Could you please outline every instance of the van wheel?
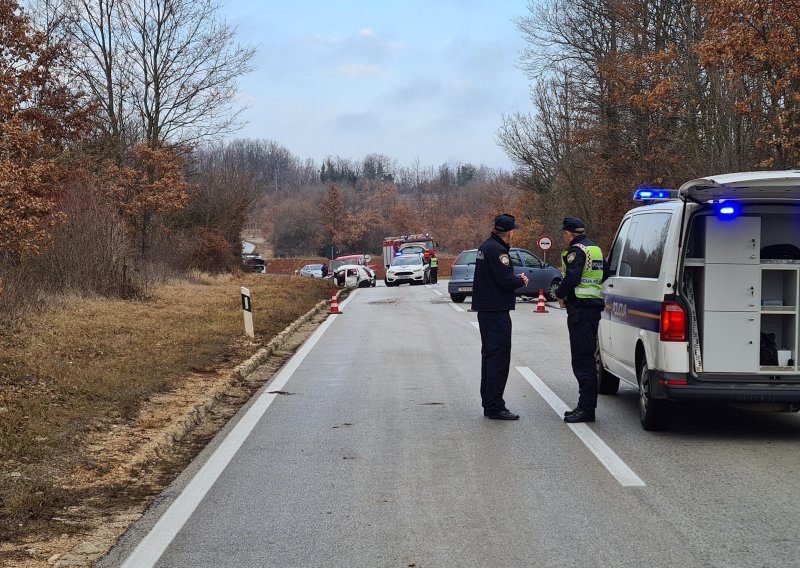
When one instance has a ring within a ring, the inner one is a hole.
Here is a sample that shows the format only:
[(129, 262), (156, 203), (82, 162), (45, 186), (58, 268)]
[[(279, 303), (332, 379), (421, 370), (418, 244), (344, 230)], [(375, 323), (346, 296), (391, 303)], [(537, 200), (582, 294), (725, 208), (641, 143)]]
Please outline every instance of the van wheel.
[(598, 341), (595, 353), (596, 366), (598, 381), (598, 394), (613, 395), (618, 394), (620, 379), (607, 371), (603, 366), (599, 343)]
[(556, 290), (562, 281), (559, 279), (554, 279), (550, 284), (545, 294), (548, 301), (557, 301), (558, 299), (555, 294)]
[(667, 429), (671, 421), (671, 409), (667, 400), (652, 399), (651, 382), (653, 378), (648, 366), (644, 357), (639, 368), (639, 399), (640, 421), (644, 430), (651, 431), (659, 431)]
[(466, 294), (456, 293), (452, 293), (450, 294), (451, 300), (455, 303), (462, 303), (464, 302), (466, 298)]

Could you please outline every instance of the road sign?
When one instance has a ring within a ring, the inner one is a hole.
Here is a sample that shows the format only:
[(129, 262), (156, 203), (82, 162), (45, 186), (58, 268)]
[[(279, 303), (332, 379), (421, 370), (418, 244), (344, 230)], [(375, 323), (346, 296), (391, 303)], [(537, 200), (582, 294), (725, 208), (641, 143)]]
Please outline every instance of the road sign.
[(538, 241), (538, 245), (541, 250), (545, 251), (549, 250), (552, 246), (552, 241), (549, 237), (545, 236), (541, 236)]
[(326, 247), (325, 252), (325, 258), (332, 260), (339, 255), (339, 251), (337, 247), (333, 244), (331, 244)]

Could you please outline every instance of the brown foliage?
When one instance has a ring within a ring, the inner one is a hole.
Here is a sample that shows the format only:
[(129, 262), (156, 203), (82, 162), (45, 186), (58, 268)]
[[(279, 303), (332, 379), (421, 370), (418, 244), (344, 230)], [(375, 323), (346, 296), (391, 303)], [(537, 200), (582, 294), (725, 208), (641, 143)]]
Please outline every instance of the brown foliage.
[(233, 249), (223, 233), (219, 230), (200, 228), (193, 234), (178, 241), (179, 262), (182, 269), (195, 269), (214, 274), (229, 271), (237, 267), (240, 259), (237, 251)]
[(768, 0), (757, 2), (745, 0), (697, 0), (709, 25), (705, 37), (696, 47), (703, 64), (726, 69), (729, 77), (745, 79), (749, 88), (736, 100), (736, 109), (755, 123), (759, 130), (758, 144), (770, 152), (759, 165), (763, 167), (785, 168), (800, 165), (800, 2), (796, 0)]
[(103, 186), (107, 198), (117, 205), (120, 212), (129, 222), (141, 239), (141, 249), (143, 253), (147, 250), (149, 233), (153, 220), (156, 215), (178, 210), (187, 204), (189, 196), (189, 186), (185, 179), (183, 170), (184, 162), (174, 149), (152, 144), (139, 144), (132, 149), (123, 166), (109, 161), (103, 172)]
[(47, 240), (50, 228), (62, 218), (55, 211), (57, 199), (62, 190), (62, 179), (67, 176), (66, 165), (59, 159), (63, 142), (79, 137), (87, 125), (86, 109), (78, 97), (72, 95), (59, 79), (59, 65), (64, 55), (60, 46), (48, 46), (44, 35), (33, 30), (16, 2), (5, 0), (0, 3), (0, 118), (0, 249), (14, 259), (38, 252)]

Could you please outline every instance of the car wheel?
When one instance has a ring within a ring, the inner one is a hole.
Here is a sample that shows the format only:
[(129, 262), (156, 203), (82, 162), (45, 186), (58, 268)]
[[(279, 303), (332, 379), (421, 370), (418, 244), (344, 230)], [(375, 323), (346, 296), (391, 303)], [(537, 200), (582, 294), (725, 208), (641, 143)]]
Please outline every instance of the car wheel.
[(396, 285), (394, 282), (390, 282), (387, 280), (385, 280), (385, 285), (388, 287), (392, 287)]
[(599, 341), (595, 352), (596, 365), (598, 381), (598, 394), (611, 395), (617, 394), (619, 389), (620, 379), (607, 371), (603, 366), (599, 343)]
[(668, 401), (652, 398), (652, 382), (653, 378), (646, 360), (643, 356), (639, 369), (639, 399), (640, 421), (644, 430), (651, 431), (660, 431), (668, 428), (671, 420), (671, 409)]
[(550, 284), (546, 292), (546, 296), (548, 301), (557, 301), (558, 299), (555, 294), (556, 290), (560, 284), (561, 280), (559, 279), (554, 279)]
[(451, 300), (455, 303), (462, 303), (464, 302), (466, 298), (466, 294), (458, 293), (452, 293), (450, 294)]
[(370, 286), (370, 281), (368, 280), (363, 280), (358, 283), (358, 287), (361, 288), (369, 288)]

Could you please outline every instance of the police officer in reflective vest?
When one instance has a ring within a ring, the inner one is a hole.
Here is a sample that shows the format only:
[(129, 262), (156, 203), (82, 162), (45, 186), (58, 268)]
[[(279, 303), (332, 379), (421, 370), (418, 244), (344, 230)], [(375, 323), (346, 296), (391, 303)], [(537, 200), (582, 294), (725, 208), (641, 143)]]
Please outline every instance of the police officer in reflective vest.
[(438, 258), (433, 254), (430, 258), (430, 283), (437, 283), (438, 279)]
[(515, 229), (519, 228), (513, 215), (501, 214), (496, 217), (492, 235), (479, 247), (476, 257), (472, 298), (472, 309), (477, 312), (482, 345), (481, 376), (480, 392), (485, 416), (492, 419), (515, 420), (520, 417), (506, 408), (503, 396), (510, 365), (512, 324), (509, 311), (515, 309), (516, 298), (515, 290), (528, 284), (527, 275), (515, 275), (509, 254), (511, 240)]
[(564, 218), (562, 228), (564, 241), (569, 247), (562, 253), (562, 270), (563, 278), (555, 293), (561, 306), (567, 308), (567, 325), (569, 330), (572, 368), (579, 385), (579, 399), (576, 409), (565, 412), (564, 422), (594, 422), (598, 391), (598, 380), (595, 356), (599, 321), (605, 305), (601, 293), (601, 285), (605, 275), (605, 265), (601, 250), (585, 234), (585, 225), (581, 219), (572, 217)]

